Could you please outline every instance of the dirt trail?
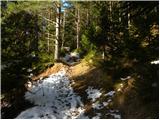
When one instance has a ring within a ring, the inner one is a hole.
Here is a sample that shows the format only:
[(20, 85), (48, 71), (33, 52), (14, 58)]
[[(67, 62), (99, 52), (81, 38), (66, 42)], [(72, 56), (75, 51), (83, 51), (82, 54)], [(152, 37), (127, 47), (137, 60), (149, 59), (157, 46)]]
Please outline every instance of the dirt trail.
[(56, 73), (62, 69), (63, 69), (65, 70), (67, 75), (71, 78), (76, 77), (82, 75), (83, 75), (88, 72), (94, 69), (94, 67), (89, 66), (87, 62), (83, 60), (84, 61), (82, 61), (78, 64), (72, 66), (66, 65), (62, 63), (55, 63), (54, 66), (51, 67), (44, 71), (38, 75), (32, 77), (31, 79), (34, 80), (38, 80), (42, 78), (44, 78), (52, 74)]
[[(26, 94), (30, 100), (41, 105), (41, 101), (44, 105), (44, 101), (46, 101), (46, 107), (50, 105), (48, 101), (49, 100), (51, 104), (51, 105), (57, 100), (56, 104), (57, 102), (58, 104), (62, 99), (65, 107), (68, 107), (68, 105), (66, 106), (67, 101), (70, 103), (76, 103), (75, 105), (71, 106), (72, 109), (67, 109), (71, 114), (69, 118), (86, 118), (84, 117), (93, 118), (121, 118), (120, 112), (115, 108), (111, 107), (111, 106), (115, 93), (116, 92), (109, 88), (109, 84), (105, 85), (106, 84), (104, 81), (102, 82), (104, 74), (101, 69), (94, 66), (90, 64), (84, 60), (82, 60), (79, 64), (71, 66), (67, 65), (65, 65), (62, 63), (57, 63), (53, 66), (45, 71), (36, 76), (32, 76), (32, 80), (39, 80), (35, 86)], [(27, 118), (31, 116), (34, 117), (33, 112), (30, 112), (30, 110), (37, 111), (38, 116), (40, 114), (38, 110), (43, 108), (36, 108), (35, 108), (35, 107), (21, 113), (18, 117), (19, 118)], [(63, 113), (61, 109), (55, 110), (58, 113), (54, 114), (55, 115), (50, 117), (54, 118), (53, 117), (59, 118), (63, 118)], [(45, 108), (41, 111), (44, 115), (43, 118), (46, 114), (46, 110), (50, 112), (51, 112), (53, 108), (52, 109), (53, 105), (51, 108)], [(70, 90), (74, 90), (73, 95), (67, 95), (71, 92), (67, 92)], [(64, 70), (65, 72), (66, 77), (59, 73), (63, 72)], [(59, 103), (56, 108), (61, 108), (59, 107), (63, 105), (62, 102), (59, 106)], [(62, 114), (60, 117), (56, 117), (59, 115), (57, 114)], [(65, 93), (65, 96), (61, 95), (61, 94)], [(40, 97), (40, 101), (36, 99)], [(36, 88), (37, 84), (40, 87)], [(72, 101), (70, 101), (70, 96), (72, 99)], [(106, 86), (104, 88), (102, 84)], [(105, 88), (107, 85), (107, 91)], [(75, 107), (75, 110), (72, 110), (74, 107)], [(55, 96), (59, 96), (57, 97), (55, 99)], [(63, 83), (67, 83), (68, 84), (63, 84)], [(76, 114), (77, 115), (72, 115), (72, 114)], [(32, 94), (30, 93), (34, 93), (34, 95)], [(42, 78), (43, 82), (41, 80)], [(38, 91), (39, 93), (36, 92)], [(59, 91), (61, 92), (56, 92)], [(47, 98), (48, 95), (48, 100)]]
[(62, 69), (63, 67), (67, 72), (69, 68), (69, 66), (65, 65), (62, 63), (55, 63), (54, 66), (51, 67), (44, 71), (38, 75), (32, 77), (31, 79), (34, 80), (38, 80), (42, 78), (44, 78), (52, 74), (56, 73)]

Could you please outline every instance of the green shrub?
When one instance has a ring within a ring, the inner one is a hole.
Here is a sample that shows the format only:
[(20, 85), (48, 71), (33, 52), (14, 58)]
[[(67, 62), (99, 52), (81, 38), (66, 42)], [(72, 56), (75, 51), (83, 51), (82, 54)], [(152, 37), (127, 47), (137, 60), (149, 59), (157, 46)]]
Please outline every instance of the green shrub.
[(86, 55), (84, 59), (87, 61), (91, 60), (89, 59), (94, 59), (96, 55), (96, 50), (90, 50), (87, 55)]

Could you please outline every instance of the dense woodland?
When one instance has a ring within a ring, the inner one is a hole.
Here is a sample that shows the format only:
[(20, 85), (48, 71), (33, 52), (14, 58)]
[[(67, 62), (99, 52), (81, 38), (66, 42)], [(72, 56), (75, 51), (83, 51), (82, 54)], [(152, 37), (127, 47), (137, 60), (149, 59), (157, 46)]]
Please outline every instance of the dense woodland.
[[(1, 98), (2, 118), (14, 118), (22, 111), (33, 105), (23, 98), (26, 89), (23, 85), (34, 76), (55, 65), (55, 63), (61, 63), (69, 65), (66, 61), (62, 60), (67, 54), (73, 52), (78, 54), (80, 58), (80, 63), (83, 59), (90, 65), (102, 70), (104, 75), (105, 74), (109, 75), (108, 80), (113, 83), (109, 85), (105, 85), (104, 89), (114, 88), (116, 84), (120, 83), (120, 78), (125, 78), (126, 76), (130, 76), (134, 79), (132, 82), (132, 88), (124, 95), (126, 103), (120, 104), (115, 100), (116, 107), (121, 111), (122, 118), (158, 118), (159, 94), (159, 65), (152, 62), (159, 59), (159, 5), (158, 1), (76, 1), (65, 1), (1, 1)], [(107, 80), (102, 77), (100, 82), (96, 83), (98, 87)], [(95, 79), (94, 73), (90, 73)], [(114, 99), (119, 99), (118, 96)], [(140, 104), (135, 102), (140, 101)], [(102, 118), (106, 118), (103, 115)]]

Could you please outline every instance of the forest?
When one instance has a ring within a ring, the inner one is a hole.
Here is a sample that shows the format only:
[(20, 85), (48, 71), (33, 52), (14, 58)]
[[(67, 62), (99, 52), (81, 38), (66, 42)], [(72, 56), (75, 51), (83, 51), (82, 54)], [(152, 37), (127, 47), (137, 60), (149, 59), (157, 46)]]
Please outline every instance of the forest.
[(4, 119), (92, 119), (159, 119), (159, 1), (154, 1), (92, 1), (88, 0), (84, 1), (57, 0), (35, 1), (15, 1), (5, 0), (1, 2), (1, 91), (1, 118)]

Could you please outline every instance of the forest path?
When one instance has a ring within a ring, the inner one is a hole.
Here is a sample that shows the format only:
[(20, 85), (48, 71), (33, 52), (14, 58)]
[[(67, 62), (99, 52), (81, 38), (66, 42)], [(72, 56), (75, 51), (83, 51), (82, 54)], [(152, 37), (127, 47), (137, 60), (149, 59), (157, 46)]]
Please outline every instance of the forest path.
[(50, 118), (54, 119), (57, 118), (61, 119), (66, 118), (74, 119), (75, 118), (83, 119), (92, 118), (121, 118), (120, 112), (116, 109), (110, 108), (110, 104), (112, 103), (112, 99), (115, 95), (115, 91), (108, 91), (107, 93), (100, 88), (96, 88), (91, 85), (87, 85), (83, 88), (84, 84), (81, 84), (85, 81), (81, 80), (78, 80), (77, 76), (82, 76), (88, 73), (94, 69), (96, 68), (92, 66), (90, 66), (85, 62), (83, 61), (78, 64), (74, 66), (68, 66), (61, 63), (57, 63), (52, 67), (48, 69), (39, 75), (32, 78), (34, 82), (29, 91), (25, 93), (25, 99), (30, 101), (31, 102), (36, 106), (28, 109), (20, 113), (21, 114), (16, 117), (19, 118), (24, 118), (22, 119), (31, 118), (42, 118), (40, 119), (46, 118), (50, 119)]

